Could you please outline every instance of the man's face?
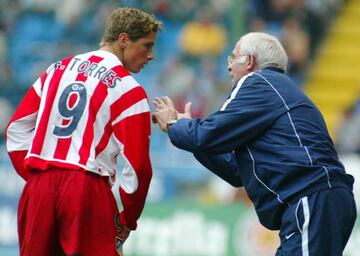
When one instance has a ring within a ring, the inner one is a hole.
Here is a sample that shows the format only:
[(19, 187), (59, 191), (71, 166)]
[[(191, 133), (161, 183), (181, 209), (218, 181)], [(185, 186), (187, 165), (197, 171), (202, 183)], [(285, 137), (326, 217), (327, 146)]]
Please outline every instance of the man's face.
[(249, 55), (245, 55), (240, 53), (240, 42), (238, 42), (232, 52), (228, 59), (228, 69), (230, 73), (230, 75), (232, 79), (232, 83), (234, 86), (236, 82), (244, 76), (250, 73), (248, 65), (248, 61)]
[(146, 37), (141, 38), (136, 41), (129, 40), (129, 43), (124, 51), (124, 56), (122, 60), (124, 67), (129, 71), (133, 73), (138, 73), (148, 62), (154, 58), (153, 49), (157, 34), (156, 32), (152, 32)]

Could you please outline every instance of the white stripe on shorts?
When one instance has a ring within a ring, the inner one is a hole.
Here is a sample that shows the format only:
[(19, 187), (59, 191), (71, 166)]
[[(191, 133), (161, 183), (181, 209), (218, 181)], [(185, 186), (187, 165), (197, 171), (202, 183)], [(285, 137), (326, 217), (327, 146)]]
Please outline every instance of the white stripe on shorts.
[(310, 218), (310, 214), (308, 202), (308, 198), (307, 197), (303, 197), (301, 200), (302, 202), (304, 217), (304, 222), (302, 228), (302, 234), (301, 232), (302, 238), (302, 255), (305, 256), (309, 256), (308, 239), (308, 231)]

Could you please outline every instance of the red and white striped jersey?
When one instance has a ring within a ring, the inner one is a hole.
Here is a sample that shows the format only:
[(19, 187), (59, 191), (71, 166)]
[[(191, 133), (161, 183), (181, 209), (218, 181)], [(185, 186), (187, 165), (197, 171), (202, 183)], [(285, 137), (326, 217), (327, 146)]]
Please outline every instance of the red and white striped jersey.
[(150, 125), (150, 111), (147, 96), (144, 90), (122, 65), (121, 61), (112, 53), (99, 50), (67, 58), (51, 65), (43, 75), (35, 82), (26, 95), (10, 121), (6, 133), (6, 144), (8, 152), (16, 170), (25, 180), (32, 169), (47, 171), (53, 167), (76, 170), (90, 171), (102, 176), (109, 176), (109, 181), (113, 184), (115, 178), (117, 159), (118, 155), (124, 157), (125, 167), (119, 172), (120, 186), (120, 194), (124, 208), (122, 222), (131, 228), (136, 228), (136, 221), (140, 215), (143, 208), (152, 174), (152, 170), (149, 155)]

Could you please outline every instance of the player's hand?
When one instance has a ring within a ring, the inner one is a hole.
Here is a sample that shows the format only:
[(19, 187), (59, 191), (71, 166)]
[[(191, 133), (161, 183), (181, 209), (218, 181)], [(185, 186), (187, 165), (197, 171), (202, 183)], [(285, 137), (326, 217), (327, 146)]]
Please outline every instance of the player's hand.
[(131, 230), (129, 229), (125, 226), (120, 223), (120, 216), (121, 215), (117, 214), (115, 219), (115, 223), (117, 231), (115, 238), (115, 242), (117, 253), (120, 255), (118, 256), (123, 256), (123, 245), (129, 235)]
[(118, 251), (119, 256), (123, 256), (123, 245), (126, 240), (128, 237), (130, 233), (130, 231), (127, 227), (123, 226), (119, 226), (121, 227), (117, 227), (117, 234), (115, 238), (115, 242), (117, 253)]

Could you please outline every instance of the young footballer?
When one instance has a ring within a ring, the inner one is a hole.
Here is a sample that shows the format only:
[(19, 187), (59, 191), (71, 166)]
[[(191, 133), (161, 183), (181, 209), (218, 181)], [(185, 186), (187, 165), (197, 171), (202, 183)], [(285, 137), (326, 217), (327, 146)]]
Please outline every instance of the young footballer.
[[(147, 96), (144, 90), (130, 74), (138, 72), (154, 58), (153, 49), (157, 34), (162, 25), (154, 16), (133, 8), (118, 8), (109, 16), (100, 49), (69, 57), (53, 64), (42, 74), (29, 90), (14, 114), (6, 130), (6, 146), (15, 169), (26, 182), (18, 207), (18, 227), (20, 254), (38, 256), (61, 255), (81, 255), (90, 256), (109, 255), (114, 256), (118, 254), (116, 246), (120, 248), (131, 230), (135, 230), (144, 205), (152, 175), (152, 169), (149, 156), (150, 116)], [(119, 188), (123, 209), (119, 212), (111, 187), (115, 180), (117, 157), (125, 158), (125, 165), (122, 170), (118, 170)]]

